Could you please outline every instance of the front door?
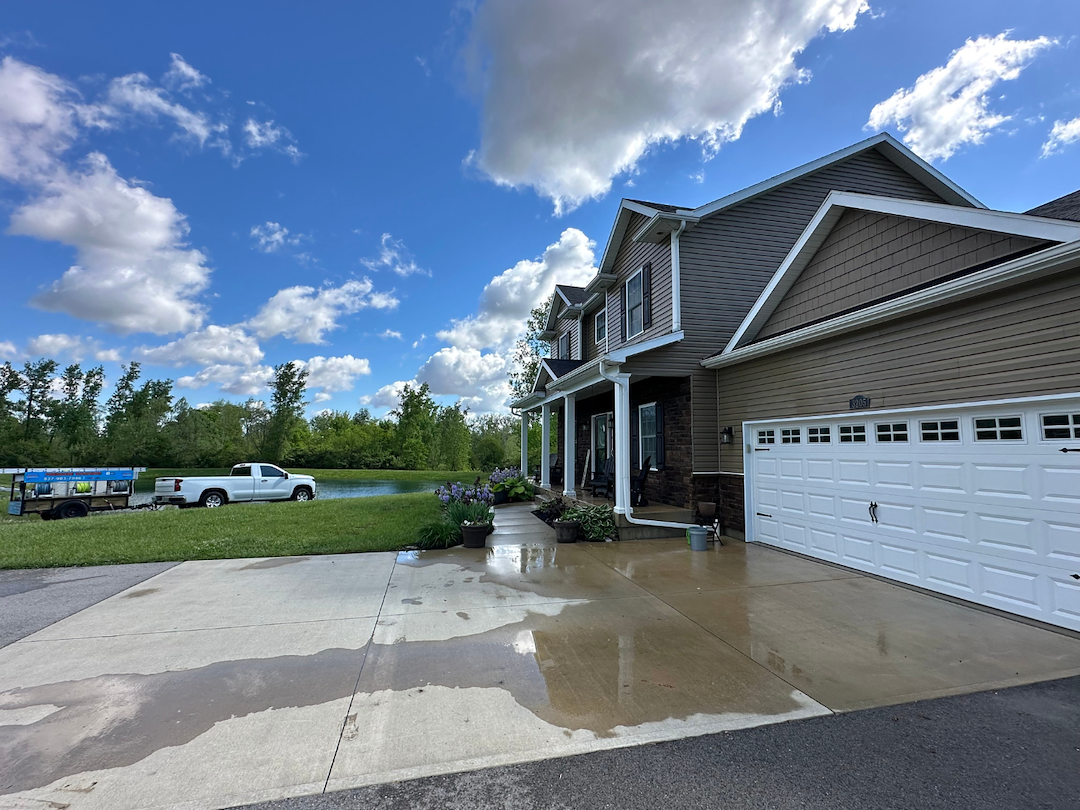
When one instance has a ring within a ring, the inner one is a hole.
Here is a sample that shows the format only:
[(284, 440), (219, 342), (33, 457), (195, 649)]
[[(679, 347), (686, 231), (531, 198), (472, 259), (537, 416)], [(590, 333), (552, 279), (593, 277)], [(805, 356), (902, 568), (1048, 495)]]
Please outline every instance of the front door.
[(612, 415), (607, 413), (594, 416), (592, 428), (593, 472), (598, 473), (602, 472), (608, 457), (609, 440), (612, 423)]

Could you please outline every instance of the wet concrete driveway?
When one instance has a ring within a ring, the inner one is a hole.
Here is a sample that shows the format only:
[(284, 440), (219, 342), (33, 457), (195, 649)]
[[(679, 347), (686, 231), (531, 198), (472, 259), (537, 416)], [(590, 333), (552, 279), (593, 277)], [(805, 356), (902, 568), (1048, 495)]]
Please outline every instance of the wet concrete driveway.
[(0, 650), (0, 808), (86, 808), (215, 807), (663, 740), (1080, 673), (1080, 641), (765, 548), (737, 543), (695, 554), (677, 540), (555, 546), (550, 531), (521, 507), (500, 508), (489, 549), (184, 563)]

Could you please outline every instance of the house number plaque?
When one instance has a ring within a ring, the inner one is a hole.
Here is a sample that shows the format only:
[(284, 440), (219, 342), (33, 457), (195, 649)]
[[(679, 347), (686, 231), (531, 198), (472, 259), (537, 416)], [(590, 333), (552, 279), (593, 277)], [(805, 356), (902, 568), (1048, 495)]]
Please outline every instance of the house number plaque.
[(864, 409), (869, 408), (871, 404), (871, 399), (863, 395), (859, 395), (849, 400), (849, 407), (851, 410)]

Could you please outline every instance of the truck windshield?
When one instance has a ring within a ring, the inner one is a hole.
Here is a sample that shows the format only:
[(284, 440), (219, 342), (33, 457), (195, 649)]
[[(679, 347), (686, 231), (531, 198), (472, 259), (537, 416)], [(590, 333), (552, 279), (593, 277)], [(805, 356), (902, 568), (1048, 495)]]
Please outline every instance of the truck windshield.
[(232, 469), (231, 474), (233, 476), (243, 476), (250, 477), (252, 474), (250, 466), (237, 466)]

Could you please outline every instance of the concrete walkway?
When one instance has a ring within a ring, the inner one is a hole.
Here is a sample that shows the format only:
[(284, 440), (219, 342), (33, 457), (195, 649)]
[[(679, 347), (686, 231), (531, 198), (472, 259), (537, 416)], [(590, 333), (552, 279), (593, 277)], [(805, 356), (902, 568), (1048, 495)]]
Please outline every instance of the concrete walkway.
[(866, 707), (1080, 673), (1080, 641), (784, 553), (738, 543), (693, 554), (678, 540), (558, 546), (527, 505), (500, 508), (486, 549), (183, 563), (0, 651), (0, 808), (55, 806), (75, 808), (219, 807), (703, 735)]

